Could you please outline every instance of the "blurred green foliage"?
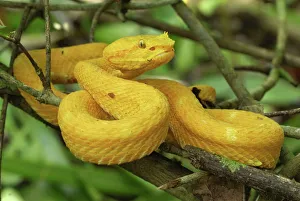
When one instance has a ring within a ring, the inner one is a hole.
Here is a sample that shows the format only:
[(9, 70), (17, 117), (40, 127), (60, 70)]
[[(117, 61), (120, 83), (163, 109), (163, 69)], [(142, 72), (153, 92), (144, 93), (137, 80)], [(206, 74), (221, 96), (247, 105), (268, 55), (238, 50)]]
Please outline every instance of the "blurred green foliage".
[[(41, 201), (64, 200), (89, 200), (93, 201), (106, 200), (134, 200), (138, 201), (155, 200), (177, 200), (171, 196), (159, 190), (155, 187), (118, 167), (100, 167), (81, 162), (72, 156), (64, 145), (59, 133), (37, 121), (23, 112), (10, 106), (8, 110), (5, 134), (6, 138), (3, 162), (3, 201), (10, 201), (37, 200)], [(200, 45), (190, 40), (173, 35), (171, 36), (176, 42), (175, 46), (176, 56), (172, 62), (147, 73), (141, 77), (151, 76), (164, 77), (180, 80), (188, 84), (209, 84), (216, 88), (218, 99), (223, 100), (235, 97), (225, 80), (207, 56), (205, 49)], [(162, 32), (148, 27), (144, 27), (132, 22), (112, 22), (103, 22), (97, 26), (94, 40), (108, 43), (125, 36), (141, 34), (158, 34)], [(300, 89), (292, 86), (284, 80), (280, 80), (276, 86), (268, 92), (262, 101), (265, 105), (268, 111), (278, 108), (288, 108), (300, 102)], [(185, 28), (184, 24), (172, 9), (168, 6), (150, 10), (150, 15), (154, 18), (178, 26)], [(29, 43), (40, 38), (44, 39), (44, 21), (40, 18), (35, 18), (23, 35), (23, 41)], [(5, 10), (5, 27), (0, 27), (1, 34), (8, 34), (19, 26), (22, 13), (17, 10)], [(232, 65), (257, 65), (259, 61), (249, 56), (224, 50), (223, 53)], [(244, 73), (239, 73), (250, 91), (260, 85), (266, 76), (256, 73)], [(86, 14), (78, 18), (76, 30), (71, 37), (75, 37), (80, 33), (87, 36), (91, 22), (91, 16)], [(194, 9), (199, 9), (205, 15), (212, 15), (218, 6), (227, 1), (203, 1)], [(4, 42), (0, 46), (0, 62), (8, 66), (11, 52), (11, 48), (3, 48), (8, 43)], [(300, 127), (300, 115), (295, 115), (291, 118), (281, 120), (282, 124)], [(298, 141), (288, 139), (287, 144), (294, 153), (300, 153)], [(287, 18), (290, 23), (300, 22), (300, 14), (290, 11)], [(53, 14), (52, 21), (61, 24), (65, 23), (57, 14)], [(72, 19), (72, 15), (67, 12), (60, 12), (67, 18)], [(274, 17), (274, 12), (269, 11), (267, 15)], [(53, 35), (62, 31), (53, 29)], [(62, 1), (50, 1), (57, 4)], [(60, 40), (64, 40), (63, 34)], [(79, 43), (74, 39), (73, 43)], [(43, 47), (43, 43), (38, 47)]]

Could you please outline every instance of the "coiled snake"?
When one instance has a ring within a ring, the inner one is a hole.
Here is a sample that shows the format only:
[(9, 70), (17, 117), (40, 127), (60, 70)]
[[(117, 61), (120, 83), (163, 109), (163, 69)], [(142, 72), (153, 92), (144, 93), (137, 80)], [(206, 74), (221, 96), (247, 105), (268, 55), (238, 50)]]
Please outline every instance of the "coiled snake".
[[(30, 95), (21, 90), (21, 94), (37, 113), (48, 122), (60, 127), (64, 141), (72, 153), (81, 160), (99, 164), (118, 164), (133, 161), (151, 153), (165, 140), (169, 130), (180, 146), (191, 145), (201, 148), (205, 150), (249, 165), (267, 168), (273, 168), (277, 162), (283, 140), (283, 132), (280, 126), (272, 120), (259, 114), (244, 111), (216, 109), (212, 110), (204, 109), (190, 89), (174, 81), (168, 80), (144, 80), (136, 81), (130, 80), (147, 71), (170, 61), (174, 55), (173, 42), (165, 32), (161, 35), (142, 35), (122, 38), (108, 45), (101, 43), (94, 43), (69, 47), (52, 49), (51, 74), (53, 83), (71, 83), (77, 81), (83, 89), (66, 95), (52, 87), (54, 93), (63, 99), (59, 107), (41, 104)], [(42, 90), (42, 84), (26, 56), (22, 54), (16, 58), (14, 65), (14, 74), (16, 78), (34, 89)], [(45, 50), (34, 50), (29, 52), (42, 69), (45, 70)]]

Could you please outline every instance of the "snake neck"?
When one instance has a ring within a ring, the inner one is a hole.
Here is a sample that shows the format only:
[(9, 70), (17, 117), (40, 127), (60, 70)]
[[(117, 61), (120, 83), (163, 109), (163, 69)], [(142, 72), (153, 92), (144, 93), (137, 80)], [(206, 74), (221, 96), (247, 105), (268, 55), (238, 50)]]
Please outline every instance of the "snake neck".
[[(84, 63), (95, 66), (95, 67), (105, 71), (109, 74), (115, 77), (117, 77), (130, 80), (131, 79), (133, 79), (137, 77), (145, 72), (155, 68), (159, 66), (155, 65), (155, 64), (145, 67), (142, 67), (138, 69), (127, 70), (122, 68), (122, 65), (116, 66), (116, 65), (111, 63), (107, 58), (102, 57), (100, 58), (93, 59), (85, 61), (84, 62)], [(75, 69), (76, 71), (76, 66)]]

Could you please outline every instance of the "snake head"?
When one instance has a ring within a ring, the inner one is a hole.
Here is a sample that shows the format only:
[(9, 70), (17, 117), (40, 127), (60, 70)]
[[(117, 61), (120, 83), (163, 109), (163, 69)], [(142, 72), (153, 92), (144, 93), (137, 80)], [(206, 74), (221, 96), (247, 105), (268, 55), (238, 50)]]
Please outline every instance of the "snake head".
[(143, 69), (143, 71), (149, 70), (157, 67), (163, 64), (167, 63), (173, 58), (174, 54), (174, 49), (173, 47), (175, 42), (169, 38), (167, 32), (163, 34), (159, 35), (142, 35), (126, 37), (117, 40), (106, 47), (103, 52), (103, 57), (111, 67), (117, 69), (121, 70), (126, 70)]

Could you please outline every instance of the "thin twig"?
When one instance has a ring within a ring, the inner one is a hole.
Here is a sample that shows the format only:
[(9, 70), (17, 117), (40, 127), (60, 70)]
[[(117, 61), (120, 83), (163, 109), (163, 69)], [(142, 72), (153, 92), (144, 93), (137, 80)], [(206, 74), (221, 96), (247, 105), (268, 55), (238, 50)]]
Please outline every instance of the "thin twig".
[(45, 26), (46, 46), (46, 69), (45, 74), (46, 72), (45, 79), (44, 90), (51, 90), (51, 84), (50, 86), (51, 80), (51, 44), (50, 27), (50, 21), (49, 4), (49, 0), (44, 0), (44, 8)]
[(254, 90), (253, 95), (253, 96), (256, 100), (260, 100), (264, 97), (265, 93), (274, 87), (279, 79), (279, 69), (282, 62), (286, 44), (287, 37), (286, 32), (286, 5), (285, 0), (277, 0), (276, 2), (276, 6), (278, 17), (278, 22), (277, 39), (276, 44), (275, 55), (273, 59), (272, 60), (273, 68), (270, 73), (268, 77), (261, 86)]
[(48, 93), (46, 94), (42, 92), (36, 90), (24, 84), (10, 75), (6, 72), (0, 69), (0, 77), (5, 80), (8, 84), (19, 88), (33, 96), (37, 98), (36, 99), (42, 103), (49, 104), (53, 105), (58, 106), (61, 100), (60, 98), (56, 96), (52, 93)]
[(115, 0), (106, 0), (101, 7), (98, 8), (93, 17), (91, 26), (89, 36), (89, 40), (90, 42), (94, 42), (94, 33), (100, 16), (111, 4), (115, 2)]
[(250, 65), (248, 66), (244, 65), (242, 66), (234, 66), (234, 70), (239, 71), (246, 71), (259, 72), (265, 74), (269, 74), (269, 73), (271, 69), (269, 66), (262, 66), (254, 65)]
[(203, 177), (208, 175), (208, 173), (203, 171), (202, 171), (181, 177), (171, 181), (159, 187), (159, 189), (164, 190), (178, 187), (179, 186), (188, 183), (190, 183), (199, 179)]
[[(2, 168), (2, 154), (3, 148), (4, 142), (3, 144), (4, 138), (4, 131), (5, 127), (6, 115), (8, 104), (8, 94), (5, 94), (3, 98), (2, 108), (1, 112), (0, 121), (0, 168), (0, 195), (1, 195), (2, 189), (2, 176), (1, 172)], [(1, 201), (1, 199), (2, 195), (0, 198), (0, 201)]]
[[(271, 50), (266, 49), (256, 46), (249, 44), (248, 44), (234, 40), (225, 39), (225, 38), (215, 35), (215, 37), (214, 37), (216, 41), (222, 48), (241, 53), (248, 55), (250, 55), (259, 59), (271, 60), (275, 57), (275, 52)], [(291, 54), (285, 53), (284, 55), (284, 59), (283, 63), (292, 66), (296, 68), (300, 68), (300, 57)]]
[(300, 113), (300, 108), (294, 108), (296, 109), (286, 110), (280, 111), (276, 111), (268, 113), (263, 114), (268, 117), (281, 116), (288, 116)]
[(279, 68), (283, 60), (284, 53), (286, 45), (287, 36), (286, 31), (286, 1), (284, 0), (277, 0), (276, 3), (276, 8), (278, 16), (278, 21), (277, 38), (275, 54), (275, 57), (273, 58), (272, 63), (275, 67), (275, 68)]
[[(10, 59), (10, 63), (9, 67), (11, 72), (12, 70), (13, 64), (16, 57), (17, 57), (18, 51), (18, 45), (16, 44), (20, 43), (21, 38), (23, 31), (26, 27), (27, 23), (26, 23), (30, 13), (31, 9), (30, 7), (26, 7), (24, 10), (22, 18), (19, 26), (14, 35), (15, 44), (14, 42), (13, 45), (13, 49), (12, 54)], [(12, 74), (12, 72), (9, 73)]]
[(43, 84), (44, 87), (46, 83), (45, 77), (41, 69), (34, 60), (26, 49), (21, 43), (17, 41), (13, 38), (2, 35), (0, 35), (0, 37), (17, 45), (26, 56), (28, 58), (35, 70), (37, 75), (38, 75)]
[(274, 66), (270, 72), (269, 76), (268, 76), (264, 82), (251, 93), (255, 100), (256, 100), (260, 101), (268, 91), (274, 87), (279, 79), (279, 70), (278, 68)]
[[(8, 74), (5, 71), (1, 70), (0, 75), (0, 76), (10, 84), (12, 84), (12, 86), (15, 86), (21, 89), (35, 97), (39, 102), (58, 106), (61, 100), (61, 99), (54, 94), (51, 90), (43, 90), (44, 91), (40, 92), (30, 87), (29, 87)], [(42, 71), (37, 64), (23, 45), (19, 42), (18, 42), (13, 38), (1, 35), (0, 36), (0, 37), (5, 39), (16, 44), (22, 51), (27, 57), (33, 66), (37, 74), (42, 82), (44, 89), (46, 85), (47, 86), (45, 77)]]
[[(89, 4), (50, 4), (49, 6), (49, 10), (54, 11), (58, 11), (58, 10), (62, 11), (64, 10), (83, 11), (96, 10), (103, 5), (103, 2), (99, 3)], [(137, 10), (138, 9), (148, 9), (176, 3), (182, 1), (180, 0), (161, 0), (159, 1), (146, 1), (138, 2), (140, 1), (128, 2), (130, 3), (124, 5), (124, 8), (129, 9)], [(0, 6), (2, 7), (15, 8), (21, 8), (21, 9), (27, 6), (29, 6), (36, 9), (43, 9), (42, 5), (38, 3), (27, 3), (23, 2), (7, 1), (0, 1)]]
[(18, 90), (13, 90), (8, 87), (4, 88), (1, 88), (0, 91), (0, 96), (3, 96), (5, 94), (16, 96), (20, 96), (20, 94)]
[[(257, 72), (268, 75), (270, 74), (270, 72), (272, 69), (270, 65), (261, 66), (257, 65), (243, 65), (241, 66), (234, 66), (234, 69), (237, 71), (248, 71)], [(297, 87), (299, 83), (285, 70), (285, 69), (281, 68), (279, 70), (279, 76), (287, 81), (295, 87)]]

